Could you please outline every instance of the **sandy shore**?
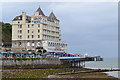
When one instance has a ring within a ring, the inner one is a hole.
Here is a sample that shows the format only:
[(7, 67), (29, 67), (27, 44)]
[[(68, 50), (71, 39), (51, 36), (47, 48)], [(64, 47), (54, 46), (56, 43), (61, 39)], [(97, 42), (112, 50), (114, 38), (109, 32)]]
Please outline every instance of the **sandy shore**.
[[(58, 75), (60, 74), (54, 75), (49, 75), (48, 78), (110, 78), (114, 80), (115, 78), (115, 80), (118, 79), (118, 78), (111, 76), (107, 74), (109, 72), (93, 72), (89, 73), (85, 73), (71, 74), (64, 74), (60, 75), (62, 74)], [(85, 68), (87, 69), (83, 68), (85, 69), (81, 69), (81, 71), (89, 71), (94, 69), (89, 69)]]
[(110, 72), (103, 72), (109, 75), (110, 76), (112, 76), (118, 78), (119, 76), (118, 75), (118, 71), (114, 71)]
[[(76, 74), (66, 75), (56, 75), (55, 78), (112, 78), (117, 79), (117, 78), (110, 76), (107, 75), (107, 74), (100, 72), (97, 72), (93, 73), (86, 73), (82, 74), (84, 73), (80, 74)], [(52, 78), (54, 78), (53, 75)]]
[[(115, 77), (116, 78), (120, 78), (118, 76), (118, 72), (120, 72), (120, 71), (111, 71), (109, 72), (103, 72), (105, 73), (109, 76)], [(110, 68), (95, 68), (87, 67), (85, 68), (92, 69), (112, 69)], [(111, 68), (114, 69), (119, 69), (117, 68)]]

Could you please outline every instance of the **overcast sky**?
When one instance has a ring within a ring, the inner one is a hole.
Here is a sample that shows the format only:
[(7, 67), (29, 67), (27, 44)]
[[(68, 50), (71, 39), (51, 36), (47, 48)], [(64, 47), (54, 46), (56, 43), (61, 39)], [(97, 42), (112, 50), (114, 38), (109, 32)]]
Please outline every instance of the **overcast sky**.
[[(86, 53), (90, 55), (90, 56), (99, 55), (103, 57), (117, 57), (118, 53), (118, 41), (117, 43), (118, 37), (118, 13), (117, 8), (118, 10), (118, 4), (114, 2), (72, 2), (55, 2), (40, 2), (34, 3), (36, 2), (27, 3), (29, 2), (25, 2), (23, 3), (2, 3), (2, 21), (10, 23), (12, 23), (12, 19), (16, 16), (21, 15), (22, 11), (26, 12), (29, 16), (33, 15), (39, 6), (41, 7), (45, 15), (47, 16), (49, 15), (51, 11), (53, 11), (57, 18), (60, 20), (62, 33), (62, 41), (64, 41), (68, 43), (68, 53), (73, 53), (84, 54)], [(1, 17), (0, 19), (1, 21)]]

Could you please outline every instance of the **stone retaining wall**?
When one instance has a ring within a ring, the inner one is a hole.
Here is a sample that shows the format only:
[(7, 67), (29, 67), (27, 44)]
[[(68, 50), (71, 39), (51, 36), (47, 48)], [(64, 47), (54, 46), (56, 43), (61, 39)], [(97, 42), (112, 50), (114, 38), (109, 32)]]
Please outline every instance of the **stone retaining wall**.
[(52, 59), (48, 60), (42, 59), (44, 60), (41, 59), (39, 60), (2, 60), (2, 65), (3, 67), (7, 67), (14, 66), (14, 67), (19, 66), (37, 66), (50, 65), (61, 65), (61, 61), (57, 59)]

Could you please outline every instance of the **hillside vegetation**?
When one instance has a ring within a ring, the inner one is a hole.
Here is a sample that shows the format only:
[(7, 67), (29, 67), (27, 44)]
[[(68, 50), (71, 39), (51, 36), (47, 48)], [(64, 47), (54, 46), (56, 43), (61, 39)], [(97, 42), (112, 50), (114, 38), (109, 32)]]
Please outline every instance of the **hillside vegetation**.
[(12, 39), (12, 25), (8, 23), (0, 22), (0, 41), (2, 41), (4, 43), (11, 43)]

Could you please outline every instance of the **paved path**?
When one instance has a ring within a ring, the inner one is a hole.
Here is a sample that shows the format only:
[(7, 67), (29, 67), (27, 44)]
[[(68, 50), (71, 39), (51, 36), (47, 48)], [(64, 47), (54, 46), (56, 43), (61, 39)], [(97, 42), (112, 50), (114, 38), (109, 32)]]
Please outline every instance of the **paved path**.
[(57, 75), (49, 75), (48, 78), (59, 78), (59, 76)]

